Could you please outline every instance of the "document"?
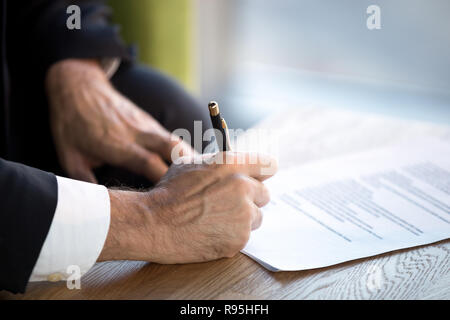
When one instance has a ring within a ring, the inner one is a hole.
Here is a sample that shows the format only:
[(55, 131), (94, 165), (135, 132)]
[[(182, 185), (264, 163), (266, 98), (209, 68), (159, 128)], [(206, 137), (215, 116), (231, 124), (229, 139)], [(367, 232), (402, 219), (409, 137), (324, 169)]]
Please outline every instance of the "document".
[(259, 229), (252, 232), (250, 239), (243, 252), (267, 268), (273, 271), (303, 270), (324, 267), (352, 260), (375, 255), (395, 250), (427, 244), (450, 238), (450, 144), (437, 140), (426, 140), (421, 142), (415, 141), (410, 143), (322, 161), (288, 169), (280, 172), (266, 183), (271, 193), (271, 202), (263, 209), (263, 224)]

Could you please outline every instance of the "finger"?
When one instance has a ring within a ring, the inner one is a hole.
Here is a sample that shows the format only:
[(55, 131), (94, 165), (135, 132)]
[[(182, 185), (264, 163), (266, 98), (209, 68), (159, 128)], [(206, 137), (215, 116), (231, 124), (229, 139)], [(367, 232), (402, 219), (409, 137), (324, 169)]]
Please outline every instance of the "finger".
[(267, 204), (270, 200), (270, 194), (266, 186), (261, 182), (251, 177), (240, 174), (234, 175), (234, 179), (240, 179), (239, 184), (245, 184), (246, 186), (243, 190), (248, 190), (248, 195), (253, 202), (257, 207), (262, 207)]
[(168, 155), (166, 159), (172, 162), (174, 162), (179, 158), (188, 156), (189, 157), (193, 157), (197, 155), (198, 153), (192, 148), (190, 144), (187, 143), (181, 139), (177, 136), (173, 135), (171, 135), (171, 140), (168, 144), (167, 142), (165, 149), (166, 147), (167, 150), (161, 152)]
[(64, 168), (70, 178), (97, 184), (97, 180), (94, 174), (84, 158), (77, 152), (67, 152), (63, 158), (64, 160)]
[(261, 226), (263, 219), (263, 217), (262, 210), (255, 205), (253, 218), (252, 219), (251, 230), (255, 230), (259, 228)]
[(134, 144), (129, 147), (126, 158), (122, 165), (126, 168), (138, 174), (143, 175), (153, 182), (159, 181), (162, 176), (168, 171), (168, 167), (164, 161), (156, 154), (147, 150), (144, 148), (136, 144)]
[(156, 132), (144, 133), (139, 140), (140, 144), (149, 150), (158, 154), (164, 159), (168, 161), (173, 162), (178, 158), (184, 156), (191, 156), (196, 154), (195, 150), (192, 147), (177, 136), (170, 133), (164, 129), (160, 129), (162, 130)]
[(83, 167), (81, 167), (76, 170), (74, 170), (70, 173), (69, 174), (70, 177), (74, 179), (92, 183), (97, 184), (98, 182), (93, 172), (89, 168)]
[(278, 162), (274, 157), (259, 153), (228, 152), (220, 152), (212, 156), (209, 154), (203, 156), (207, 163), (214, 163), (220, 166), (221, 169), (226, 173), (241, 173), (252, 177), (260, 181), (266, 180), (275, 174), (278, 168)]

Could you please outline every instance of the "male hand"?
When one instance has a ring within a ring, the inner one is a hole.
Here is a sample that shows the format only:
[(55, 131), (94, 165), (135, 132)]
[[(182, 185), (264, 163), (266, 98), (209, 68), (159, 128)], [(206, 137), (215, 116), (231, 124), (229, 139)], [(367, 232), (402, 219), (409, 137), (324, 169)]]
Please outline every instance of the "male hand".
[[(272, 174), (276, 169), (276, 163), (274, 159), (259, 155), (256, 164), (249, 164), (250, 154), (244, 154), (246, 164), (237, 164), (238, 153), (226, 152), (228, 159), (233, 164), (173, 164), (155, 188), (148, 192), (137, 192), (110, 190), (111, 206), (111, 222), (109, 232), (99, 260), (141, 260), (162, 263), (186, 263), (207, 261), (225, 257), (231, 257), (243, 249), (249, 238), (251, 230), (259, 227), (262, 220), (260, 208), (269, 202), (269, 193), (262, 181), (271, 176), (262, 174), (262, 168), (272, 163)], [(222, 157), (225, 153), (214, 155), (205, 155), (202, 159)]]
[(138, 174), (142, 174), (155, 183), (166, 173), (168, 167), (163, 159), (170, 161), (172, 148), (180, 142), (182, 154), (188, 155), (194, 152), (191, 147), (164, 129), (156, 120), (114, 89), (103, 71), (95, 60), (88, 60), (68, 59), (54, 64), (47, 73), (46, 84), (50, 107), (50, 120), (54, 141), (61, 166), (71, 178), (92, 182), (97, 182), (92, 169), (103, 164), (107, 164), (126, 168)]

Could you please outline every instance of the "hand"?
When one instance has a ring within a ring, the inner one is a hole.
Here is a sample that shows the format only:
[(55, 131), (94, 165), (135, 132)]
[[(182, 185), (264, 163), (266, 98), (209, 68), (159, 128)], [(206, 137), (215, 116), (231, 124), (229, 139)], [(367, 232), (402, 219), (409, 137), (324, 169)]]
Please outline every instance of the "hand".
[[(251, 230), (258, 228), (262, 222), (261, 207), (269, 202), (269, 192), (261, 181), (269, 177), (261, 175), (262, 163), (267, 164), (269, 159), (273, 165), (275, 160), (259, 155), (257, 164), (173, 164), (157, 186), (149, 192), (135, 192), (110, 190), (111, 206), (111, 222), (109, 232), (99, 260), (141, 260), (162, 263), (186, 263), (207, 261), (225, 257), (231, 257), (244, 248), (249, 238)], [(227, 156), (236, 161), (237, 153), (227, 152)], [(245, 154), (246, 159), (248, 163), (249, 154)], [(220, 153), (213, 157), (219, 157), (224, 154)]]
[(92, 169), (106, 163), (111, 165), (123, 167), (142, 175), (154, 182), (158, 181), (166, 172), (168, 168), (163, 159), (170, 161), (171, 151), (174, 146), (180, 143), (181, 154), (188, 155), (194, 152), (192, 148), (167, 131), (153, 118), (115, 90), (98, 64), (95, 60), (85, 60), (69, 59), (54, 64), (47, 73), (46, 84), (50, 107), (50, 120), (54, 141), (61, 166), (71, 178), (92, 182), (97, 182)]

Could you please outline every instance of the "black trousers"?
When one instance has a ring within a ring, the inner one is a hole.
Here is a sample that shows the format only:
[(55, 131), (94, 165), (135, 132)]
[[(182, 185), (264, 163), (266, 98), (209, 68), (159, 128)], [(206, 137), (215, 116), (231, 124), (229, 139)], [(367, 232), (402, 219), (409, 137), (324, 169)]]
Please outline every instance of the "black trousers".
[[(194, 120), (202, 121), (203, 132), (211, 126), (207, 106), (202, 105), (175, 81), (166, 75), (151, 68), (133, 63), (123, 63), (111, 79), (112, 83), (116, 89), (156, 119), (170, 132), (178, 128), (186, 128), (193, 136)], [(31, 82), (26, 90), (28, 94), (24, 96), (23, 91), (13, 90), (14, 113), (12, 126), (15, 132), (15, 153), (9, 160), (20, 162), (44, 170), (53, 172), (58, 175), (65, 175), (58, 162), (49, 126), (47, 101), (43, 89)], [(123, 186), (135, 188), (146, 188), (152, 185), (147, 179), (123, 169), (106, 165), (95, 170), (95, 174), (100, 184), (110, 187)], [(24, 85), (14, 87), (23, 89)]]

